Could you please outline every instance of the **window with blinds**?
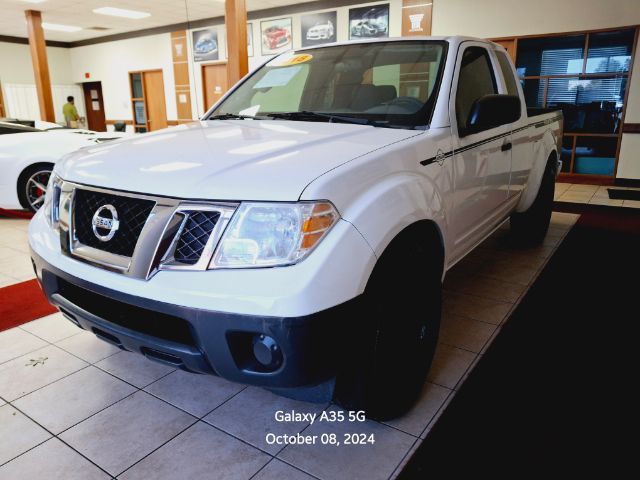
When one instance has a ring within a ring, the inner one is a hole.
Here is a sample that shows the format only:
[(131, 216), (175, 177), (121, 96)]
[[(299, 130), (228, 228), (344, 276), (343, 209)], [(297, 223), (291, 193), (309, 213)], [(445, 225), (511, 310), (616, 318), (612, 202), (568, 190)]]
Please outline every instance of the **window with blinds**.
[(527, 106), (557, 108), (563, 110), (565, 135), (562, 148), (563, 172), (577, 174), (614, 175), (618, 140), (621, 134), (625, 100), (630, 73), (635, 29), (609, 31), (518, 39), (516, 65), (523, 87)]

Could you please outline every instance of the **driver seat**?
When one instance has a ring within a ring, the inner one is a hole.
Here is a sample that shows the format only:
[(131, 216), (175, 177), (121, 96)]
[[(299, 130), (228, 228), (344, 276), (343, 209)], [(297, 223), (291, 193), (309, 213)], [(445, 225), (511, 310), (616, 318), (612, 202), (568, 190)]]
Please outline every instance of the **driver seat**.
[(363, 112), (373, 107), (378, 106), (393, 100), (397, 97), (396, 87), (392, 85), (378, 85), (364, 84), (358, 86), (355, 91), (353, 96), (353, 100), (350, 105), (350, 109), (356, 112)]

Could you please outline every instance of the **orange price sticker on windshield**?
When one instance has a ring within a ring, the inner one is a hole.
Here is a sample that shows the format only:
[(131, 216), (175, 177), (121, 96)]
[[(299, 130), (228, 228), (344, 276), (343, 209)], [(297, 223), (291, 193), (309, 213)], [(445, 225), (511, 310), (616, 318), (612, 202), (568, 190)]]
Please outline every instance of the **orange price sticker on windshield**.
[(295, 55), (292, 57), (279, 64), (278, 66), (288, 66), (301, 64), (310, 61), (313, 57), (313, 55), (309, 54), (298, 54), (300, 55)]

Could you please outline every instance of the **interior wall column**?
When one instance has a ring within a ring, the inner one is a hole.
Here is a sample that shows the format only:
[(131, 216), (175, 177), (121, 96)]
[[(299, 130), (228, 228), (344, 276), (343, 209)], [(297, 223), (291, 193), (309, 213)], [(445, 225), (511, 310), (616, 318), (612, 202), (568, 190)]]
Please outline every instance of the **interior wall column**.
[(227, 62), (227, 72), (228, 86), (230, 87), (239, 81), (242, 77), (248, 73), (247, 25), (247, 17), (246, 4), (245, 0), (225, 0), (225, 21), (227, 40), (228, 59)]
[(25, 14), (27, 22), (27, 27), (35, 80), (38, 98), (40, 114), (42, 121), (55, 122), (55, 113), (53, 105), (51, 83), (47, 56), (45, 39), (42, 24), (41, 11), (27, 10)]

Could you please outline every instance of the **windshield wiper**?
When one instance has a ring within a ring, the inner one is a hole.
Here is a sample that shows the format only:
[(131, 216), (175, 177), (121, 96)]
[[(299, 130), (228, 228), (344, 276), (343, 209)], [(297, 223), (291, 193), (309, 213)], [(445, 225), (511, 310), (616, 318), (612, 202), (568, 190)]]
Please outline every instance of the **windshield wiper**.
[(351, 117), (332, 114), (307, 111), (299, 111), (295, 112), (278, 112), (265, 114), (269, 117), (278, 119), (293, 120), (325, 120), (329, 122), (339, 122), (380, 127), (389, 127), (388, 124), (364, 118)]
[(269, 118), (264, 116), (255, 116), (238, 114), (230, 113), (222, 113), (224, 114), (213, 115), (205, 119), (208, 120), (234, 120), (232, 119), (243, 120), (247, 119), (256, 120), (263, 120)]

